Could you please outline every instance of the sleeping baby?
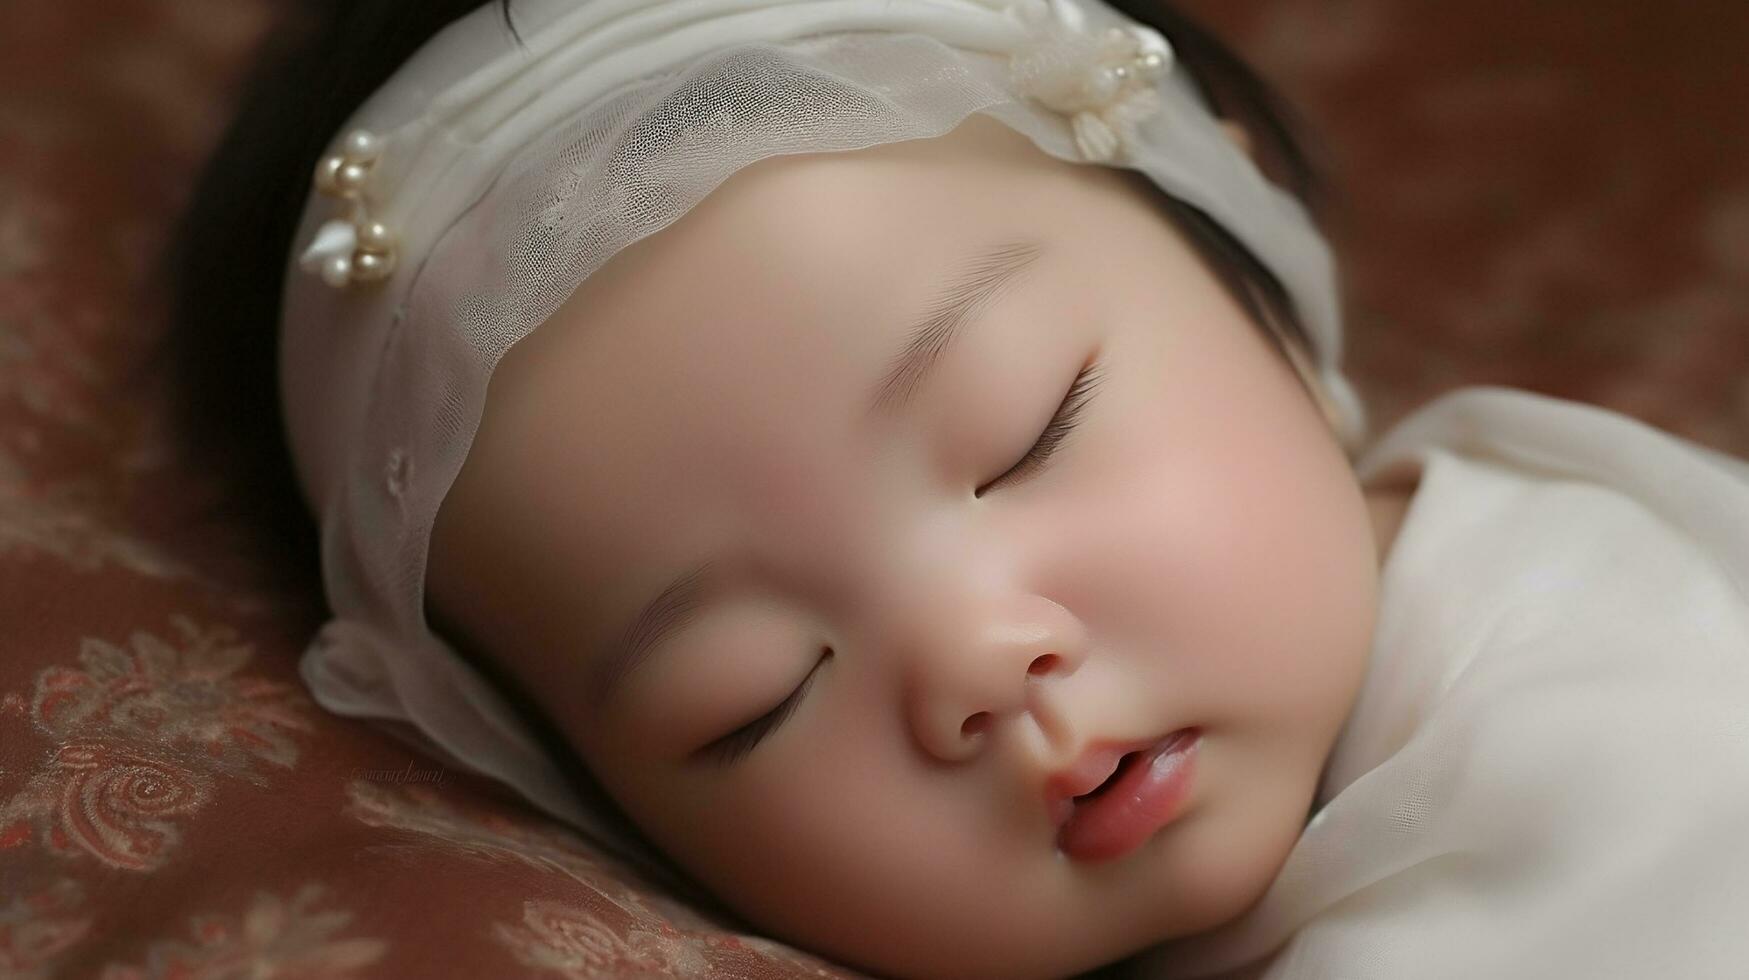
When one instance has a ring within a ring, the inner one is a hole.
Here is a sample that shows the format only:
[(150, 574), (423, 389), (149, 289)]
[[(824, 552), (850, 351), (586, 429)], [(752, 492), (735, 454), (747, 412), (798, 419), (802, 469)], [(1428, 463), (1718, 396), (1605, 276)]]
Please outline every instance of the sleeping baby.
[(1594, 406), (1494, 386), (1452, 390), (1376, 436), (1343, 372), (1335, 265), (1299, 194), (1265, 175), (1264, 150), (1298, 161), (1293, 140), (1242, 64), (1171, 9), (1081, 0), (516, 0), (430, 15), (416, 46), (370, 53), (318, 154), (296, 162), (301, 221), (273, 258), (286, 267), (278, 369), (291, 457), (322, 534), (322, 572), (333, 613), (301, 663), (314, 696), (335, 713), (408, 722), (435, 754), (499, 779), (614, 852), (685, 884), (764, 934), (882, 977), (1028, 979), (1106, 970), (1150, 978), (1741, 977), (1749, 940), (1749, 465)]

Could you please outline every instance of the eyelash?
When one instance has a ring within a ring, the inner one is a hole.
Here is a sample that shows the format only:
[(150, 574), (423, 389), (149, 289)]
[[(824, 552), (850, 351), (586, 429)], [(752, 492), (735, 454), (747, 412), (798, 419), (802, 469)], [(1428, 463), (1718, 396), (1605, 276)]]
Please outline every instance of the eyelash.
[[(1056, 414), (1024, 457), (1006, 472), (975, 492), (979, 498), (990, 489), (1020, 481), (1038, 471), (1055, 453), (1078, 423), (1080, 414), (1089, 402), (1102, 376), (1099, 361), (1083, 368), (1060, 405)], [(730, 766), (746, 755), (791, 715), (804, 697), (818, 671), (817, 666), (788, 698), (766, 714), (700, 749), (699, 753), (714, 763), (723, 766)], [(819, 663), (831, 658), (832, 652), (828, 647)]]
[(716, 740), (698, 751), (713, 763), (724, 766), (731, 765), (745, 755), (789, 717), (805, 695), (818, 671), (818, 667), (832, 656), (831, 648), (827, 648), (815, 668), (795, 691), (774, 709), (737, 730)]
[(1100, 370), (1101, 364), (1097, 361), (1083, 368), (1061, 404), (1056, 415), (1024, 457), (1006, 472), (974, 492), (974, 496), (981, 497), (990, 489), (1022, 481), (1034, 474), (1055, 454), (1069, 433), (1078, 424), (1081, 411), (1085, 408), (1102, 377)]

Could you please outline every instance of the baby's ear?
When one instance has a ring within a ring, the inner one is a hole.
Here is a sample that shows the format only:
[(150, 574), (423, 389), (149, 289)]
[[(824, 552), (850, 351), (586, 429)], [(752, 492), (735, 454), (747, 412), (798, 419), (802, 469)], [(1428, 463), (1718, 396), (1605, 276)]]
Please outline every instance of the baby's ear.
[(1253, 156), (1253, 144), (1249, 132), (1243, 124), (1233, 120), (1223, 118), (1218, 120), (1220, 126), (1232, 142), (1243, 152), (1249, 156)]

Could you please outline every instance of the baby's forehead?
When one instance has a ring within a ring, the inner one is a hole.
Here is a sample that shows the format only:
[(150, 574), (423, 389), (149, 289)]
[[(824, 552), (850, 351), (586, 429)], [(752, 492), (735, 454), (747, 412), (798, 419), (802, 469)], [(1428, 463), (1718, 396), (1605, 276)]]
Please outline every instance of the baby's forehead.
[(597, 334), (602, 344), (644, 345), (672, 351), (676, 345), (742, 348), (767, 341), (796, 359), (831, 348), (848, 355), (872, 355), (871, 343), (886, 352), (937, 290), (941, 280), (961, 273), (969, 259), (1001, 242), (1035, 242), (1060, 253), (1099, 251), (1103, 241), (1091, 230), (1100, 211), (1140, 210), (1133, 172), (1059, 161), (999, 122), (977, 115), (940, 138), (892, 143), (858, 150), (774, 156), (737, 171), (676, 222), (619, 253), (585, 283), (557, 318)]
[[(1160, 280), (1165, 221), (1122, 170), (1058, 161), (998, 121), (973, 119), (943, 138), (886, 144), (862, 150), (772, 157), (738, 171), (678, 221), (623, 250), (582, 284), (550, 320), (510, 351), (494, 376), (493, 389), (527, 389), (515, 399), (545, 408), (527, 416), (532, 438), (550, 430), (550, 418), (577, 419), (574, 438), (612, 456), (675, 457), (673, 469), (724, 454), (809, 450), (858, 429), (871, 386), (893, 367), (908, 343), (946, 313), (963, 319), (999, 298), (995, 291), (951, 311), (942, 297), (964, 297), (968, 280), (1000, 279), (1024, 266), (1029, 309), (1048, 302), (1086, 306), (1120, 286)], [(963, 386), (1013, 367), (984, 348), (955, 373)], [(982, 341), (1016, 327), (1011, 311), (978, 326)], [(936, 347), (949, 339), (937, 328)]]
[(723, 286), (708, 297), (723, 303), (750, 289), (798, 295), (826, 289), (845, 290), (864, 284), (888, 290), (902, 275), (938, 268), (965, 252), (966, 243), (1005, 234), (1057, 235), (1086, 225), (1086, 209), (1122, 194), (1133, 204), (1135, 172), (1063, 161), (1041, 151), (1029, 138), (992, 119), (977, 114), (943, 136), (842, 151), (771, 156), (736, 171), (677, 221), (615, 257), (596, 276), (634, 277), (643, 289), (704, 293), (698, 286)]
[[(664, 500), (678, 509), (763, 501), (791, 486), (834, 487), (849, 476), (918, 481), (918, 473), (885, 473), (900, 456), (873, 437), (933, 438), (946, 447), (990, 440), (986, 431), (1018, 394), (1004, 378), (1038, 376), (1046, 338), (1068, 343), (1115, 287), (1159, 280), (1161, 218), (1118, 170), (1056, 160), (999, 122), (973, 120), (942, 139), (903, 142), (854, 151), (770, 158), (738, 172), (680, 220), (622, 251), (583, 284), (550, 320), (510, 350), (494, 374), (483, 431), (507, 444), (503, 456), (519, 469), (552, 469), (570, 494), (595, 496), (601, 513), (618, 512), (626, 500)], [(895, 368), (906, 346), (937, 320), (933, 347), (947, 346), (939, 320), (965, 320), (1001, 298), (996, 289), (954, 311), (943, 308), (942, 296), (967, 296), (966, 283), (1007, 277), (1027, 292), (965, 332), (946, 384), (936, 387), (910, 424), (870, 421), (871, 390)], [(1004, 343), (1026, 320), (1057, 323), (1022, 345)], [(502, 475), (514, 497), (545, 477), (532, 472)], [(1086, 353), (1063, 350), (1064, 363)]]

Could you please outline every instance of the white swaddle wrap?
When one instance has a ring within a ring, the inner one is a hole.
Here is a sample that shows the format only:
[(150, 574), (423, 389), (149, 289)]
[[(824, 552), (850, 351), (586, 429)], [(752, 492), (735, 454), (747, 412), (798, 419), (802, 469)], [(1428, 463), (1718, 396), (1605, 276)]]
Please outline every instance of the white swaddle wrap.
[(1316, 814), (1266, 896), (1239, 921), (1144, 953), (1138, 975), (1160, 980), (1218, 977), (1368, 980), (1537, 978), (1735, 980), (1749, 976), (1749, 465), (1601, 408), (1503, 388), (1483, 387), (1448, 392), (1402, 421), (1361, 456), (1360, 476), (1370, 483), (1419, 466), (1422, 480), (1383, 571), (1380, 618), (1367, 679), (1320, 783)]

